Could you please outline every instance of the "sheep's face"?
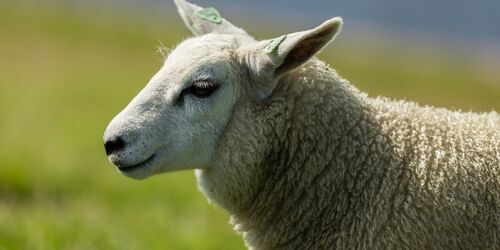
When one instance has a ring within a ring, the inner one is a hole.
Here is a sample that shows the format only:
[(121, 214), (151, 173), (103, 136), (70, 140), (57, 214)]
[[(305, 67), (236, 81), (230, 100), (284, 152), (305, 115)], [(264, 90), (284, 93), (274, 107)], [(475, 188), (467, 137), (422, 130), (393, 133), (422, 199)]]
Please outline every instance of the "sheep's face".
[(143, 178), (156, 173), (176, 170), (207, 167), (212, 159), (216, 145), (223, 129), (230, 117), (231, 111), (239, 95), (238, 75), (234, 64), (231, 60), (234, 46), (233, 37), (226, 35), (208, 35), (187, 40), (180, 44), (167, 58), (163, 66), (147, 85), (132, 101), (125, 109), (112, 120), (105, 133), (106, 148), (110, 161), (117, 166), (121, 173), (133, 178)]
[(196, 36), (181, 43), (167, 58), (162, 68), (124, 110), (113, 119), (106, 130), (104, 137), (106, 152), (110, 161), (124, 174), (130, 177), (140, 179), (161, 172), (197, 168), (201, 169), (209, 167), (215, 160), (218, 143), (230, 118), (235, 104), (249, 102), (258, 103), (271, 95), (281, 75), (301, 65), (331, 41), (341, 26), (341, 18), (334, 18), (311, 30), (289, 34), (272, 40), (256, 41), (243, 30), (236, 27), (223, 18), (212, 8), (205, 9), (181, 0), (175, 0), (181, 15), (186, 24)]

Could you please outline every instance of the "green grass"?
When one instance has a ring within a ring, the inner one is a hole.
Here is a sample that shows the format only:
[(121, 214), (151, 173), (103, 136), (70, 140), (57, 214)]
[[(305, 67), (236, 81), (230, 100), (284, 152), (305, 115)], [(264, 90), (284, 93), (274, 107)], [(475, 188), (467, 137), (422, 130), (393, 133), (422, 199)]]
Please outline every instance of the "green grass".
[[(198, 191), (191, 171), (166, 174), (138, 182), (119, 175), (107, 161), (103, 151), (101, 136), (108, 122), (144, 85), (152, 74), (161, 66), (162, 58), (154, 52), (159, 40), (168, 46), (176, 43), (188, 34), (184, 27), (163, 25), (117, 17), (107, 18), (103, 15), (87, 16), (75, 12), (5, 5), (0, 10), (0, 249), (244, 249), (243, 242), (240, 236), (233, 233), (226, 214), (221, 210), (210, 205)], [(396, 53), (389, 48), (367, 48), (341, 43), (323, 55), (341, 74), (372, 95), (384, 94), (391, 97), (418, 100), (422, 103), (478, 111), (498, 110), (500, 106), (500, 75), (484, 75), (481, 68), (461, 60), (446, 60), (433, 53), (416, 55), (401, 49)]]

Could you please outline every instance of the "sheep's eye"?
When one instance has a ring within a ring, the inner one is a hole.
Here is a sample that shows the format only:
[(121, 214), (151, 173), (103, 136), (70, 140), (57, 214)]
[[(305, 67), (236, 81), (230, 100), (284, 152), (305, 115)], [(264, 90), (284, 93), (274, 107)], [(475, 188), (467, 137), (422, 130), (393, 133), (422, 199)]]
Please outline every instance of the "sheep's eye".
[(219, 86), (210, 81), (206, 80), (199, 80), (201, 81), (196, 81), (192, 86), (187, 89), (188, 93), (193, 95), (199, 98), (205, 98), (211, 95)]

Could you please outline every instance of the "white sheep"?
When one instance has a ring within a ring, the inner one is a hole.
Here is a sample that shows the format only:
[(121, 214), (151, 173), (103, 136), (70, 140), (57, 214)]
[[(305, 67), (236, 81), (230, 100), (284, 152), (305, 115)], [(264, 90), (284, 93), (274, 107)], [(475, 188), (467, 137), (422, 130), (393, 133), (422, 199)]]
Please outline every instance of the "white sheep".
[(183, 42), (171, 52), (162, 68), (139, 94), (109, 125), (104, 136), (108, 157), (125, 176), (140, 179), (162, 172), (195, 168), (199, 188), (211, 201), (229, 212), (236, 230), (242, 233), (249, 248), (256, 249), (500, 249), (500, 116), (496, 113), (483, 114), (463, 113), (428, 107), (421, 107), (413, 103), (368, 97), (339, 76), (325, 64), (312, 57), (332, 40), (340, 29), (342, 22), (340, 18), (333, 18), (313, 29), (263, 41), (256, 40), (221, 17), (215, 9), (199, 7), (181, 0), (175, 0), (179, 11), (186, 24), (196, 36)]

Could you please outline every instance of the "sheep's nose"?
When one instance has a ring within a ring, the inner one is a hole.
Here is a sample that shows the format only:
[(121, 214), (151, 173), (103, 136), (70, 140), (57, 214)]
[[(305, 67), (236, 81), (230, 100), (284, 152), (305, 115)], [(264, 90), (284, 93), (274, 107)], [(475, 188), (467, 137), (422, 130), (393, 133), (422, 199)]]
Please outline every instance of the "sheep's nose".
[(125, 147), (125, 142), (120, 138), (122, 137), (116, 137), (106, 141), (104, 145), (106, 153), (108, 156), (113, 153), (122, 149)]

